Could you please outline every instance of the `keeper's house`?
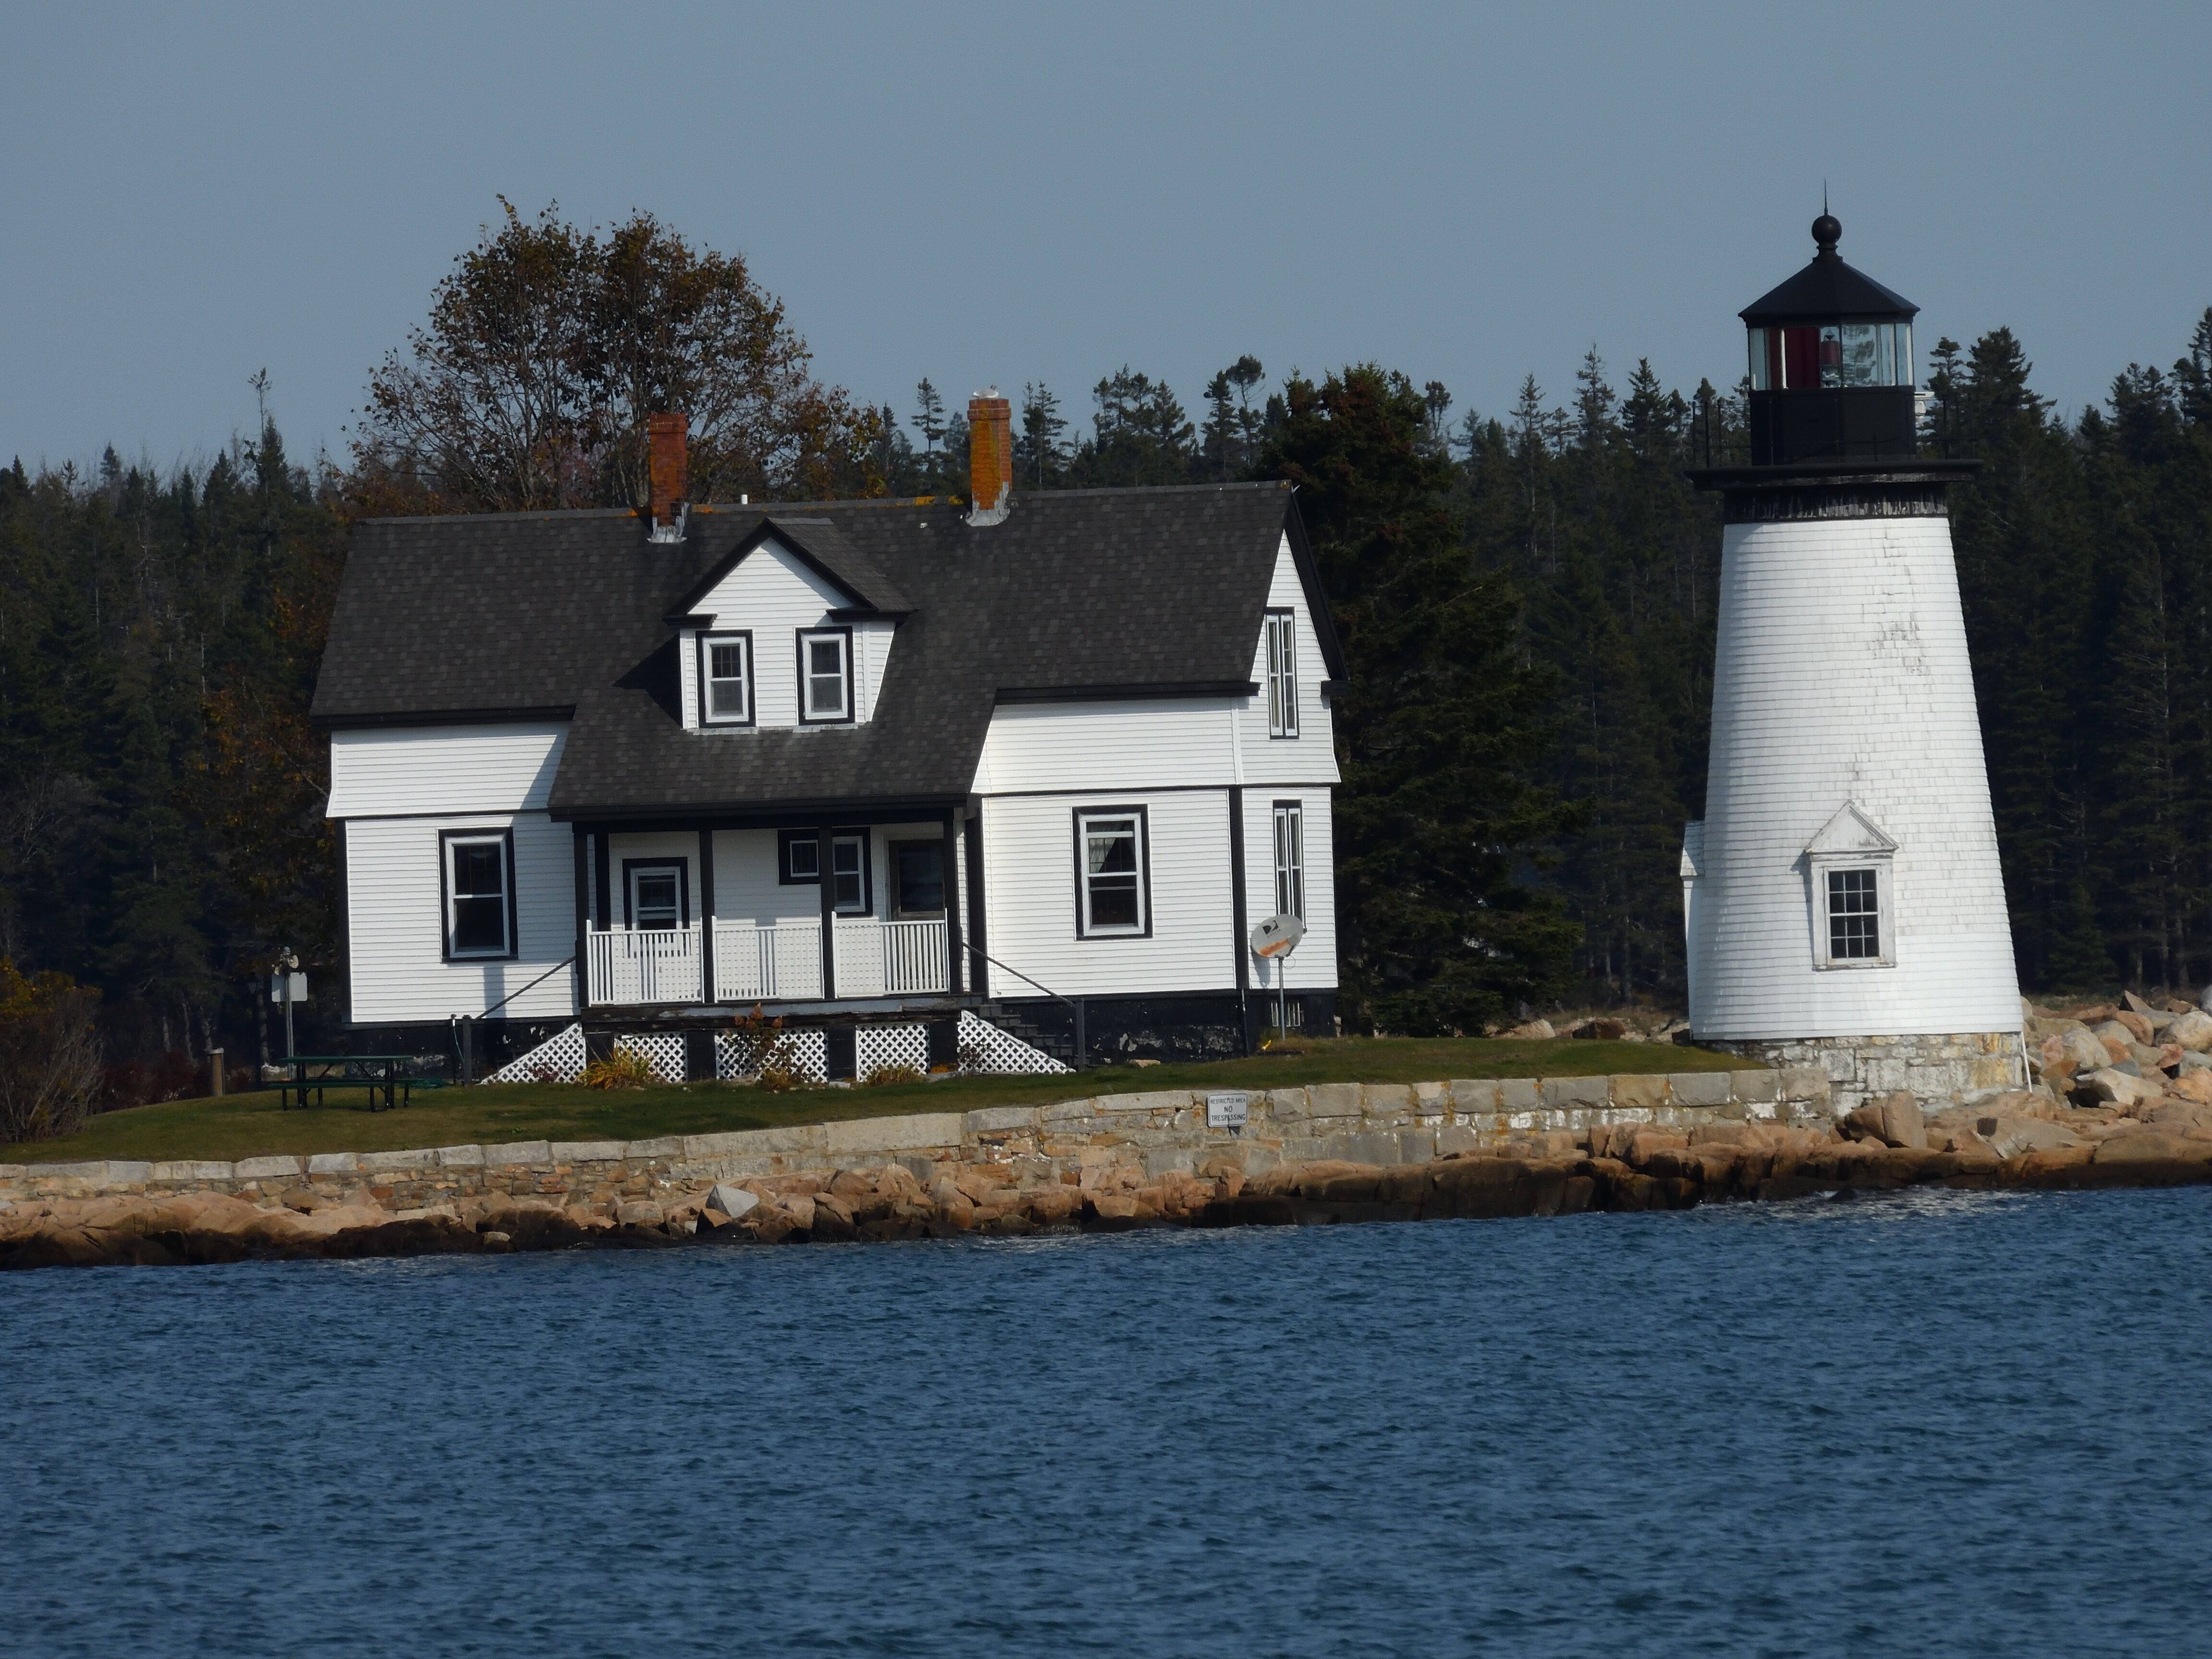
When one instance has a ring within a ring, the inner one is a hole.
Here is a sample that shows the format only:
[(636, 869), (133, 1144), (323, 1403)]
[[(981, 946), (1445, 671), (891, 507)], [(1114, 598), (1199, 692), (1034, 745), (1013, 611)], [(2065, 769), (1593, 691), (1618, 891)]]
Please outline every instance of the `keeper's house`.
[(1301, 915), (1309, 932), (1286, 968), (1292, 1025), (1326, 1026), (1334, 1002), (1329, 693), (1342, 663), (1291, 489), (1273, 484), (1012, 494), (1006, 399), (974, 404), (975, 506), (941, 499), (736, 507), (684, 504), (680, 417), (655, 419), (653, 511), (573, 511), (374, 520), (356, 527), (313, 712), (331, 742), (331, 815), (342, 847), (349, 1021), (362, 1050), (449, 1052), (465, 1018), (479, 1070), (513, 1061), (548, 1040), (678, 1043), (696, 1076), (716, 1045), (702, 1036), (756, 1006), (822, 1036), (813, 1049), (833, 1077), (886, 1048), (869, 1030), (896, 1026), (946, 1061), (976, 1014), (1071, 1060), (1079, 1004), (1091, 1059), (1241, 1052), (1273, 1016), (1275, 968), (1249, 953), (1249, 926), (1279, 910)]

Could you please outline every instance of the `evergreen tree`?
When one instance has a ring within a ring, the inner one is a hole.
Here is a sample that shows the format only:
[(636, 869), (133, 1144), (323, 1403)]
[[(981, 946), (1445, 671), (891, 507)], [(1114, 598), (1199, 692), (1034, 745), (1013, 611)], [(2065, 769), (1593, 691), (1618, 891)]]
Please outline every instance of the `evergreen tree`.
[(1479, 1030), (1561, 990), (1576, 932), (1557, 902), (1528, 882), (1534, 866), (1577, 818), (1538, 779), (1548, 739), (1551, 677), (1523, 658), (1514, 632), (1519, 599), (1504, 573), (1477, 571), (1463, 548), (1450, 498), (1451, 465), (1427, 451), (1428, 405), (1406, 377), (1358, 365), (1316, 385), (1296, 375), (1285, 386), (1285, 416), (1260, 458), (1261, 474), (1294, 481), (1347, 659), (1347, 684), (1334, 705), (1343, 784), (1335, 811), (1340, 957), (1347, 1024), (1413, 1034)]

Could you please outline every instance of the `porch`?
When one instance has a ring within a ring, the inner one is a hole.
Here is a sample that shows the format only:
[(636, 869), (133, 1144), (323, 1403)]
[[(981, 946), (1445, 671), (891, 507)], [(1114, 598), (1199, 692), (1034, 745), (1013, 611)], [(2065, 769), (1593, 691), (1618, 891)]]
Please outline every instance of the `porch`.
[[(720, 920), (669, 929), (621, 929), (591, 932), (586, 939), (588, 1001), (592, 1006), (726, 1004), (823, 1000), (831, 994), (841, 999), (945, 994), (950, 987), (947, 925), (944, 920), (892, 921), (838, 918), (833, 924), (826, 963), (820, 921), (782, 922), (769, 926)], [(711, 978), (706, 971), (711, 935)]]
[(964, 990), (959, 906), (963, 839), (957, 817), (950, 811), (936, 821), (902, 819), (799, 827), (768, 824), (677, 829), (577, 825), (579, 959), (583, 966), (584, 1006), (602, 1009), (809, 1003), (944, 997)]

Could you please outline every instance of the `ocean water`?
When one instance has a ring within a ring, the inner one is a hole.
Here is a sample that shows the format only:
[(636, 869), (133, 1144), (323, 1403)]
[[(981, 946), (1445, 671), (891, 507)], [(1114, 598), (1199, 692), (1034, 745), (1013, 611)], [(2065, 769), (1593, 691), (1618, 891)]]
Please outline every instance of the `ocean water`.
[(0, 1651), (10, 1655), (1279, 1654), (2184, 1655), (2212, 1650), (2212, 1190), (2061, 1195), (1911, 1194), (1645, 1216), (925, 1243), (37, 1273), (0, 1277)]

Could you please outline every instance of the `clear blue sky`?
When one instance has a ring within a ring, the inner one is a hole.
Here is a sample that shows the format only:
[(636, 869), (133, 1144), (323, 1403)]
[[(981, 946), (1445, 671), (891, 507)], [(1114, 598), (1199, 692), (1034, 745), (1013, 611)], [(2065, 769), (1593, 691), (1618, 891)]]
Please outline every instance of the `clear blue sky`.
[(2078, 407), (2130, 360), (2170, 364), (2212, 295), (2212, 11), (2206, 4), (1735, 5), (676, 5), (70, 6), (0, 0), (0, 459), (201, 457), (253, 422), (250, 374), (268, 368), (275, 412), (296, 453), (341, 449), (368, 368), (424, 314), (431, 286), (506, 197), (597, 223), (648, 208), (696, 242), (744, 255), (811, 343), (821, 374), (905, 412), (922, 374), (951, 395), (1043, 378), (1083, 416), (1092, 382), (1123, 362), (1168, 380), (1192, 405), (1211, 371), (1250, 351), (1275, 375), (1368, 358), (1449, 386), (1464, 409), (1502, 412), (1530, 371), (1556, 403), (1593, 343), (1620, 383), (1641, 355), (1671, 384), (1733, 380), (1743, 359), (1735, 311), (1804, 261), (1825, 177), (1850, 259), (1922, 306), (1921, 344), (2009, 324), (2025, 338), (2045, 393)]

